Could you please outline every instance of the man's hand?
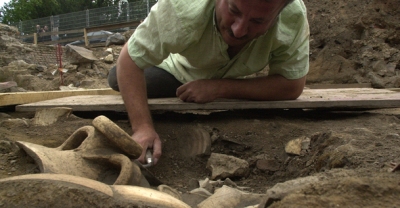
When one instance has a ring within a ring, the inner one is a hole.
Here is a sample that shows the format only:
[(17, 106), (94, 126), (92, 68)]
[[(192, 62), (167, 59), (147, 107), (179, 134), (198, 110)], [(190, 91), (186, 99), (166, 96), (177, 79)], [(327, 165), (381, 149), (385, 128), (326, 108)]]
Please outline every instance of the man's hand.
[(207, 80), (203, 79), (201, 80), (197, 80), (186, 83), (179, 87), (176, 92), (177, 97), (179, 97), (182, 101), (186, 102), (205, 103), (214, 101), (218, 96), (218, 81), (216, 80)]
[(158, 161), (161, 156), (162, 152), (162, 146), (161, 141), (158, 135), (154, 129), (150, 128), (145, 128), (137, 130), (132, 136), (132, 139), (140, 145), (142, 146), (143, 150), (142, 154), (141, 155), (138, 159), (143, 165), (145, 162), (144, 158), (145, 158), (146, 151), (148, 148), (152, 148), (154, 162), (154, 166)]

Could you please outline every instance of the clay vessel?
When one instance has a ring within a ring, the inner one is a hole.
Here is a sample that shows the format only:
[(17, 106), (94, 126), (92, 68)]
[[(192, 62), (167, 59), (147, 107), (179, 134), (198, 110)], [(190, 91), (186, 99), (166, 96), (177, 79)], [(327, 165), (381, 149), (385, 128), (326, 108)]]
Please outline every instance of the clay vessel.
[(132, 161), (139, 157), (142, 151), (142, 147), (132, 140), (128, 134), (121, 129), (114, 123), (104, 116), (98, 116), (93, 121), (94, 126), (84, 126), (75, 131), (63, 144), (56, 148), (51, 148), (27, 142), (18, 141), (17, 143), (28, 155), (32, 157), (39, 167), (41, 173), (51, 173), (73, 175), (95, 180), (108, 184), (119, 185), (132, 185), (149, 187), (148, 183), (142, 175), (139, 166)]

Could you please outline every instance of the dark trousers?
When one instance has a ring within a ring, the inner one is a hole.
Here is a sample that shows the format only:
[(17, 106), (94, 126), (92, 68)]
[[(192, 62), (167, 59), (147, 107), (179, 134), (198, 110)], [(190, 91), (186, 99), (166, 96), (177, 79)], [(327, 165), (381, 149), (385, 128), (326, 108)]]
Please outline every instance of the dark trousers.
[[(183, 84), (172, 75), (163, 69), (154, 66), (144, 70), (145, 80), (146, 80), (147, 94), (148, 98), (155, 98), (172, 97), (176, 97), (176, 89)], [(110, 71), (108, 77), (108, 82), (110, 87), (115, 91), (119, 91), (116, 70), (116, 65)]]

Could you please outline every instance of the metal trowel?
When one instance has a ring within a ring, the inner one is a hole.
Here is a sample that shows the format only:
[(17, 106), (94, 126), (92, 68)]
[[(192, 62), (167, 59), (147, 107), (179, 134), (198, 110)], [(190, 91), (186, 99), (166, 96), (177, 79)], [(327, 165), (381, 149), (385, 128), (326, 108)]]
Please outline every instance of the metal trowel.
[(151, 186), (158, 186), (165, 183), (162, 182), (151, 173), (147, 168), (153, 165), (154, 163), (154, 162), (151, 150), (149, 148), (146, 152), (145, 160), (147, 163), (148, 164), (143, 164), (141, 163), (137, 160), (134, 161), (140, 168), (143, 175), (147, 180)]

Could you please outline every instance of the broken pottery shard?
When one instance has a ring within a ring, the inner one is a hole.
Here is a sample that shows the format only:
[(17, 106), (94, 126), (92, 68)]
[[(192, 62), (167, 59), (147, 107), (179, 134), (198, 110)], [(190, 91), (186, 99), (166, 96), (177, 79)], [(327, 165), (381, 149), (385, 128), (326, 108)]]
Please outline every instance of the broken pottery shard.
[(211, 169), (212, 173), (211, 179), (219, 179), (245, 177), (249, 174), (249, 163), (246, 161), (232, 156), (221, 154), (216, 153), (212, 153), (207, 163), (207, 169)]
[(179, 133), (180, 143), (180, 150), (181, 154), (185, 157), (193, 157), (203, 155), (210, 155), (211, 153), (211, 138), (209, 132), (204, 129), (200, 127), (194, 127), (190, 129), (190, 130), (182, 132)]
[(287, 154), (296, 155), (300, 155), (302, 151), (303, 150), (307, 150), (303, 148), (309, 148), (309, 143), (310, 139), (304, 136), (296, 139), (292, 140), (287, 143), (285, 147), (285, 151)]
[(62, 107), (58, 107), (56, 108), (52, 108), (37, 110), (35, 114), (35, 116), (33, 120), (34, 125), (41, 126), (47, 126), (57, 122), (59, 120), (63, 118), (68, 118), (71, 113), (72, 113), (72, 109), (70, 108)]
[(177, 190), (170, 187), (171, 186), (164, 185), (160, 185), (157, 187), (157, 191), (158, 189), (159, 191), (170, 195), (179, 200), (182, 200), (182, 196)]
[(194, 194), (206, 197), (208, 197), (212, 195), (212, 193), (205, 189), (200, 187), (201, 188), (197, 188), (193, 190), (192, 190), (188, 193), (193, 194)]
[(202, 202), (196, 207), (201, 208), (213, 208), (217, 206), (215, 205), (219, 205), (216, 207), (223, 208), (235, 208), (251, 206), (257, 205), (261, 203), (262, 201), (266, 196), (265, 194), (254, 194), (241, 191), (227, 186), (223, 186), (222, 188), (217, 189), (213, 195)]
[(209, 178), (204, 179), (206, 180), (200, 180), (199, 183), (200, 188), (203, 188), (207, 190), (212, 193), (214, 192), (214, 187), (210, 182)]

